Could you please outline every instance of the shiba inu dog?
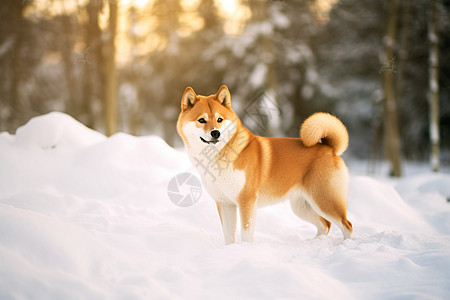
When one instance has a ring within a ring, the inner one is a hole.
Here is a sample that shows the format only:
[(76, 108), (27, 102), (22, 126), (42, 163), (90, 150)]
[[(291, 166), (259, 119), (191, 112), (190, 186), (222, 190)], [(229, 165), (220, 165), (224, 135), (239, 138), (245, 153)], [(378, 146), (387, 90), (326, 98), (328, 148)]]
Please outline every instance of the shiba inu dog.
[(352, 224), (347, 220), (346, 209), (348, 182), (348, 169), (340, 156), (348, 147), (348, 134), (344, 125), (335, 117), (326, 113), (315, 113), (302, 124), (300, 131), (301, 138), (273, 138), (257, 136), (244, 127), (231, 107), (231, 94), (224, 84), (215, 95), (205, 96), (197, 95), (191, 87), (187, 87), (181, 99), (181, 111), (177, 124), (177, 130), (184, 142), (191, 161), (199, 171), (204, 186), (216, 203), (222, 226), (226, 245), (235, 241), (238, 210), (242, 226), (241, 231), (241, 240), (251, 242), (253, 238), (256, 208), (289, 199), (293, 212), (299, 217), (317, 226), (317, 235), (327, 235), (331, 226), (331, 222), (337, 225), (343, 233), (344, 238), (352, 238)]

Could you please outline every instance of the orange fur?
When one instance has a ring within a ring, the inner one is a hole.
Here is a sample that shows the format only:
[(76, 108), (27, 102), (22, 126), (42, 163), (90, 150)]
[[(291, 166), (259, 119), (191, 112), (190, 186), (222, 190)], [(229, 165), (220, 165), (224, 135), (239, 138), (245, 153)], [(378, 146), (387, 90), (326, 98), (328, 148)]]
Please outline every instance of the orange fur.
[[(290, 198), (294, 213), (317, 226), (319, 234), (327, 234), (332, 222), (340, 228), (345, 238), (351, 238), (352, 226), (346, 216), (346, 203), (348, 183), (348, 172), (344, 162), (339, 156), (346, 150), (348, 143), (348, 135), (344, 125), (337, 118), (325, 113), (314, 114), (303, 123), (300, 132), (302, 138), (268, 138), (255, 135), (245, 128), (231, 108), (231, 98), (227, 86), (222, 86), (215, 95), (205, 96), (197, 96), (191, 88), (187, 88), (182, 99), (182, 108), (177, 125), (178, 132), (184, 141), (191, 159), (198, 160), (201, 151), (213, 149), (217, 152), (214, 157), (212, 168), (220, 170), (208, 176), (199, 171), (205, 186), (210, 194), (215, 198), (227, 243), (234, 242), (235, 219), (236, 208), (239, 208), (242, 227), (242, 239), (250, 242), (253, 237), (255, 207), (273, 204)], [(213, 145), (206, 145), (196, 138), (195, 132), (206, 136), (213, 130), (225, 131), (224, 125), (216, 116), (228, 120), (232, 135), (228, 139)], [(199, 117), (207, 121), (203, 124), (199, 122)]]
[(347, 148), (348, 144), (348, 134), (344, 125), (336, 118), (327, 113), (316, 113), (309, 117), (302, 125), (300, 131), (300, 136), (302, 139), (305, 146), (309, 147), (319, 143), (322, 139), (326, 139), (336, 155), (342, 155)]

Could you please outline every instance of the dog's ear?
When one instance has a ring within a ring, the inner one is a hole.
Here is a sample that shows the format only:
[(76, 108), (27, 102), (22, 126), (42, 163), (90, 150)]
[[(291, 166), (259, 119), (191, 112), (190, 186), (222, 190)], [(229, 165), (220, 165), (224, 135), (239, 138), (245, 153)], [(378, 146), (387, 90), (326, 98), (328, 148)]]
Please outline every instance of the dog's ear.
[(216, 94), (216, 99), (223, 105), (228, 108), (231, 108), (231, 96), (227, 86), (226, 85), (222, 85)]
[(184, 92), (182, 97), (181, 106), (181, 110), (184, 111), (192, 107), (194, 107), (193, 106), (197, 100), (197, 96), (193, 89), (191, 87), (187, 87)]

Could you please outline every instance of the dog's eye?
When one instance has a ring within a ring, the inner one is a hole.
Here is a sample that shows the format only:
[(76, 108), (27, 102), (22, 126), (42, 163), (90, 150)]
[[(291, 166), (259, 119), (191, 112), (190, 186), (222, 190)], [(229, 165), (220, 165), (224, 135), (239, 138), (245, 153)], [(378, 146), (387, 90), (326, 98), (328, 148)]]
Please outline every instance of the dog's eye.
[(197, 121), (200, 123), (206, 123), (206, 120), (203, 118), (201, 118)]
[(223, 118), (218, 118), (217, 121), (219, 123), (221, 123), (223, 120)]

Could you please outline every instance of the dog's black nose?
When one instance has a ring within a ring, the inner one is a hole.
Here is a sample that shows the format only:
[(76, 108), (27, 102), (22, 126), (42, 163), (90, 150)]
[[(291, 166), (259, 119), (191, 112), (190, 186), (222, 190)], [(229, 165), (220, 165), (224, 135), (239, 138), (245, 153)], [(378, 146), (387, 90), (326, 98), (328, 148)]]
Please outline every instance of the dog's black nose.
[(218, 139), (220, 136), (220, 131), (218, 130), (213, 130), (212, 132), (211, 130), (211, 135), (214, 139)]

